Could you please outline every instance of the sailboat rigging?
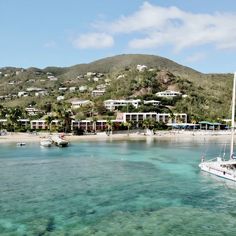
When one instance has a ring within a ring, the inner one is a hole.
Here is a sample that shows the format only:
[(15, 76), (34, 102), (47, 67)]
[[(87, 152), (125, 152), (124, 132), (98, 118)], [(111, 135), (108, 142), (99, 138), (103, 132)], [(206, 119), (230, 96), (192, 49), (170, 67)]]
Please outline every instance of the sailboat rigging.
[(235, 102), (236, 82), (236, 73), (234, 73), (233, 89), (232, 96), (232, 104), (231, 125), (231, 136), (230, 151), (230, 155), (228, 160), (225, 160), (225, 156), (221, 157), (219, 156), (213, 159), (206, 161), (203, 157), (199, 166), (201, 170), (220, 177), (234, 181), (236, 181), (236, 160), (234, 157), (234, 143), (235, 119)]

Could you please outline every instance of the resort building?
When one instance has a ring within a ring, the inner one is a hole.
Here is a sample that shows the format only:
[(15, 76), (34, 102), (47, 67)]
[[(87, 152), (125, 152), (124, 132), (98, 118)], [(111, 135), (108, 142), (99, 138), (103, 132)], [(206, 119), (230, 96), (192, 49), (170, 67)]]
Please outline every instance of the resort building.
[(7, 119), (0, 119), (0, 130), (3, 126), (7, 125)]
[(129, 105), (133, 105), (136, 109), (141, 103), (141, 100), (140, 99), (132, 100), (113, 100), (112, 99), (104, 101), (104, 105), (106, 108), (106, 109), (111, 111), (115, 110), (120, 107), (125, 107)]
[(44, 120), (31, 120), (30, 125), (32, 130), (33, 129), (39, 130), (43, 130), (47, 129), (47, 122)]
[[(31, 129), (41, 130), (45, 130), (48, 129), (48, 125), (46, 120), (38, 119), (40, 120), (32, 120), (30, 121), (30, 125)], [(52, 120), (51, 125), (51, 126), (55, 127), (59, 127), (58, 126), (60, 122), (59, 120)]]
[(153, 112), (143, 113), (138, 112), (136, 113), (124, 113), (122, 114), (123, 118), (122, 117), (123, 122), (126, 122), (131, 121), (137, 123), (141, 122), (147, 119), (153, 119), (154, 121), (166, 123), (187, 123), (187, 114), (185, 113), (175, 113), (172, 115), (169, 113), (157, 113)]
[(18, 122), (22, 128), (26, 128), (30, 126), (30, 120), (28, 119), (19, 119)]
[[(86, 131), (105, 131), (107, 129), (108, 125), (108, 121), (106, 120), (99, 120), (95, 121), (89, 120), (83, 120), (77, 121), (79, 120), (73, 120), (71, 123), (71, 129), (74, 130), (78, 129)], [(111, 120), (112, 126), (114, 131), (115, 130), (123, 123), (123, 120), (119, 120), (117, 119), (115, 120)]]
[(169, 97), (182, 96), (182, 93), (181, 93), (177, 91), (165, 90), (167, 91), (158, 92), (157, 91), (156, 96), (161, 97)]

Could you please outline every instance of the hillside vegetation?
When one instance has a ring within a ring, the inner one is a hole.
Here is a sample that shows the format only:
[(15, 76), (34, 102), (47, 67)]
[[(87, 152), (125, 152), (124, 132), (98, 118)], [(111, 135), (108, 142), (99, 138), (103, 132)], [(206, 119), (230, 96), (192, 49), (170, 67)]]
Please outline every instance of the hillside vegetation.
[[(220, 120), (224, 118), (229, 118), (233, 75), (231, 74), (204, 74), (187, 67), (178, 64), (168, 59), (162, 57), (151, 55), (119, 55), (98, 60), (88, 64), (81, 64), (70, 67), (61, 68), (57, 67), (48, 67), (44, 69), (32, 68), (27, 69), (10, 67), (0, 68), (0, 101), (1, 105), (9, 107), (20, 106), (25, 107), (31, 105), (35, 107), (41, 108), (50, 103), (57, 103), (56, 99), (59, 95), (63, 95), (65, 99), (63, 103), (68, 103), (73, 99), (89, 99), (100, 105), (105, 99), (124, 99), (133, 98), (161, 100), (162, 104), (173, 112), (181, 112), (188, 113), (190, 121), (206, 119), (214, 121)], [(177, 90), (188, 96), (184, 98), (166, 99), (161, 99), (156, 97), (154, 93), (168, 89)], [(37, 98), (32, 92), (26, 97), (17, 97), (19, 91), (26, 91), (31, 87), (41, 88), (46, 90), (48, 94)], [(104, 95), (99, 97), (91, 97), (91, 91), (106, 84), (106, 91)], [(148, 69), (142, 72), (137, 70), (137, 65), (146, 65)], [(82, 86), (87, 86), (86, 91), (80, 91), (78, 88)], [(69, 91), (69, 87), (76, 87), (76, 91)], [(60, 87), (67, 88), (67, 91), (59, 91)], [(58, 80), (50, 80), (49, 76), (54, 76)], [(92, 72), (97, 75), (91, 76), (87, 72)]]

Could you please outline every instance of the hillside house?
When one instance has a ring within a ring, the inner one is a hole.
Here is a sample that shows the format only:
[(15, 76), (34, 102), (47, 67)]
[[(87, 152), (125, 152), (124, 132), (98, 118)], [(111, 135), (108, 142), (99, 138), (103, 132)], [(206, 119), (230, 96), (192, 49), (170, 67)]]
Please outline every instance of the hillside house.
[(113, 100), (112, 99), (104, 101), (104, 106), (105, 106), (107, 110), (113, 111), (120, 107), (125, 107), (129, 105), (133, 105), (136, 108), (140, 105), (141, 101), (140, 99), (132, 100)]
[(72, 101), (71, 104), (71, 108), (73, 109), (77, 109), (81, 107), (82, 106), (87, 105), (93, 103), (89, 100), (75, 100), (77, 101)]
[(144, 100), (143, 102), (145, 106), (146, 105), (159, 106), (160, 105), (160, 101), (156, 100), (146, 100), (148, 101)]
[(85, 85), (81, 86), (80, 85), (79, 90), (80, 92), (84, 92), (87, 91), (88, 87)]
[(24, 97), (28, 96), (28, 93), (25, 91), (21, 91), (19, 92), (18, 93), (18, 97)]
[(39, 109), (32, 107), (29, 107), (25, 108), (26, 113), (30, 116), (34, 116), (39, 114), (43, 111), (40, 111)]
[(148, 67), (145, 65), (137, 65), (136, 69), (140, 72), (144, 72), (143, 71), (147, 70)]
[(158, 92), (157, 91), (156, 96), (161, 97), (169, 97), (182, 96), (182, 93), (181, 93), (177, 91), (165, 90), (167, 91)]
[(92, 96), (95, 97), (104, 95), (105, 91), (104, 89), (102, 90), (93, 90), (91, 93)]

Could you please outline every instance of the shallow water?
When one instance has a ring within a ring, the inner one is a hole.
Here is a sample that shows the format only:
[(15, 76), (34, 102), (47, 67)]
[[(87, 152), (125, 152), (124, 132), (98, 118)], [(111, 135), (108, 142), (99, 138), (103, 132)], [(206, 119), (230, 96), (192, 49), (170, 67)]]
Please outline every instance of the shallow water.
[(157, 141), (148, 138), (147, 141), (128, 141), (74, 142), (67, 148), (41, 148), (37, 143), (28, 144), (24, 147), (18, 147), (14, 144), (0, 144), (0, 235), (157, 235), (236, 235), (236, 184), (219, 178), (210, 176), (199, 171), (198, 165), (202, 152), (206, 150), (209, 155), (220, 154), (222, 145), (214, 142), (208, 143), (197, 142), (193, 140), (188, 142), (174, 141)]

